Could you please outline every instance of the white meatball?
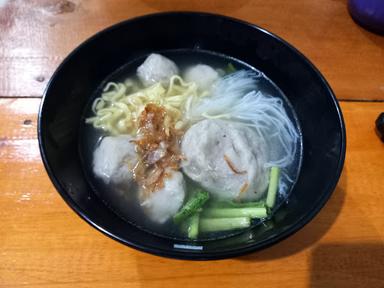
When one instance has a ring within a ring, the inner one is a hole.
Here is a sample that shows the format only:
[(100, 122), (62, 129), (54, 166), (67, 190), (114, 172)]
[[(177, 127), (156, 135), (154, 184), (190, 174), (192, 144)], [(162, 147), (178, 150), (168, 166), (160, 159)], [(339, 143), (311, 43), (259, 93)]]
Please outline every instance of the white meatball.
[(170, 177), (166, 178), (164, 181), (164, 187), (158, 191), (152, 192), (148, 198), (141, 201), (141, 205), (146, 213), (152, 221), (156, 222), (161, 224), (165, 222), (171, 217), (180, 209), (183, 204), (185, 197), (185, 182), (183, 176), (181, 172), (172, 171), (167, 173), (172, 173)]
[(137, 75), (144, 85), (145, 86), (149, 86), (154, 84), (160, 82), (165, 86), (167, 86), (171, 77), (172, 76), (179, 73), (179, 70), (175, 63), (169, 59), (159, 54), (154, 53), (149, 55), (143, 63), (138, 67), (137, 71)]
[(197, 65), (187, 69), (185, 73), (184, 77), (187, 82), (195, 82), (201, 90), (205, 90), (209, 89), (216, 80), (219, 79), (219, 73), (211, 67), (207, 65), (203, 64), (199, 64)]
[(104, 137), (99, 145), (95, 150), (93, 156), (93, 170), (96, 176), (102, 179), (107, 184), (130, 184), (133, 179), (132, 169), (133, 169), (137, 162), (137, 156), (134, 143), (132, 143), (133, 137), (126, 135), (122, 135), (113, 137), (112, 136)]
[(264, 166), (265, 161), (264, 144), (260, 142), (254, 130), (244, 125), (222, 120), (204, 120), (197, 123), (187, 130), (183, 139), (181, 149), (186, 158), (182, 164), (182, 168), (185, 174), (198, 183), (213, 195), (214, 197), (225, 200), (255, 200), (261, 198), (265, 192), (268, 184), (268, 175), (267, 170)]

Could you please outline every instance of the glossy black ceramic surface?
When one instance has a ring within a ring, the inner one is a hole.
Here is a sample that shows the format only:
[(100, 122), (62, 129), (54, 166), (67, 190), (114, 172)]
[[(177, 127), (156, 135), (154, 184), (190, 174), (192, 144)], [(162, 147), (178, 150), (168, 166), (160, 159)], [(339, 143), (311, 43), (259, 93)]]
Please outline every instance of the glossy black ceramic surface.
[[(333, 92), (321, 74), (300, 52), (278, 37), (254, 25), (237, 20), (217, 15), (185, 12), (156, 14), (140, 17), (117, 24), (97, 34), (79, 46), (64, 60), (50, 80), (41, 105), (39, 116), (38, 134), (41, 153), (47, 171), (56, 188), (68, 205), (90, 224), (112, 238), (132, 247), (157, 255), (187, 259), (215, 259), (237, 256), (269, 246), (287, 237), (305, 225), (318, 213), (332, 193), (337, 183), (343, 166), (346, 146), (345, 131), (342, 115)], [(103, 203), (95, 194), (85, 177), (79, 154), (79, 129), (86, 103), (100, 83), (109, 75), (124, 64), (138, 57), (155, 51), (159, 52), (171, 49), (202, 49), (219, 53), (234, 57), (264, 72), (284, 93), (292, 104), (301, 126), (303, 138), (303, 153), (302, 166), (299, 178), (287, 203), (283, 205), (266, 225), (262, 225), (234, 237), (215, 241), (199, 242), (189, 242), (175, 241), (150, 234), (131, 225), (120, 218)]]

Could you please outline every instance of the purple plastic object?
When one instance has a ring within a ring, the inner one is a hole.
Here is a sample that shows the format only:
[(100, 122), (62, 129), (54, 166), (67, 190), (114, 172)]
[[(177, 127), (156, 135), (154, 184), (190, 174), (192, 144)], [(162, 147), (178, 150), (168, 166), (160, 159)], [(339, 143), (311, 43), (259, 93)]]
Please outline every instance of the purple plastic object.
[(348, 7), (349, 7), (349, 11), (353, 19), (359, 24), (365, 28), (377, 33), (384, 34), (384, 0), (349, 0)]

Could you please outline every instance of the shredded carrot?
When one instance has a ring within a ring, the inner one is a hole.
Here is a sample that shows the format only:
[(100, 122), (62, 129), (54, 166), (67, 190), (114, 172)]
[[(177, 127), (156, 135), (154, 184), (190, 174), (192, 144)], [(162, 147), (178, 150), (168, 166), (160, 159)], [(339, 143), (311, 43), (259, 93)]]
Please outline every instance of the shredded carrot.
[(249, 187), (249, 183), (247, 182), (245, 182), (242, 186), (240, 190), (240, 194), (244, 193), (247, 189)]
[(241, 201), (240, 199), (243, 193), (246, 192), (247, 188), (248, 190), (249, 184), (247, 181), (241, 186), (239, 193), (236, 198), (235, 200), (236, 202), (240, 202)]
[(244, 171), (241, 171), (237, 170), (233, 163), (231, 161), (226, 154), (225, 156), (224, 154), (224, 159), (231, 170), (236, 174), (245, 174), (248, 172)]

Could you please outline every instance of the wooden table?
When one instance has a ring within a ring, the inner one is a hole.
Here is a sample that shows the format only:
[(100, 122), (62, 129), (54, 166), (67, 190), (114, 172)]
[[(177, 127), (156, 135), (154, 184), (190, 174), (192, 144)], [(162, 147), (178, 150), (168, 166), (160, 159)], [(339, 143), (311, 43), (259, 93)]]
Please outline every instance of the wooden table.
[[(384, 145), (374, 133), (374, 119), (384, 110), (384, 37), (367, 32), (355, 24), (348, 15), (345, 0), (298, 0), (294, 1), (206, 0), (116, 0), (112, 1), (92, 0), (51, 1), (47, 0), (0, 0), (0, 8), (0, 222), (0, 287), (224, 287), (372, 287), (384, 287)], [(41, 162), (36, 135), (36, 118), (42, 92), (53, 71), (67, 54), (89, 36), (102, 29), (124, 19), (153, 12), (166, 11), (170, 9), (208, 11), (233, 16), (259, 25), (281, 36), (302, 51), (322, 72), (329, 81), (340, 101), (346, 122), (348, 143), (346, 162), (340, 181), (331, 199), (313, 221), (293, 236), (270, 248), (244, 257), (222, 261), (194, 262), (166, 259), (139, 252), (124, 246), (102, 235), (83, 221), (65, 204), (50, 182)]]

